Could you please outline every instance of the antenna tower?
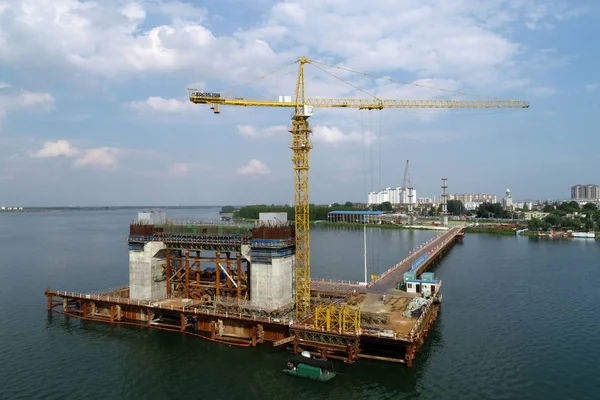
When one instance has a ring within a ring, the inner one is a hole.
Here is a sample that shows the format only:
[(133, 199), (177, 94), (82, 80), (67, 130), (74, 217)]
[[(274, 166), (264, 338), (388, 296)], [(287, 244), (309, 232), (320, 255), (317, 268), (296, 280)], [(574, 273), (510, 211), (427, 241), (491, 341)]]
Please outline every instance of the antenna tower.
[(441, 198), (442, 196), (441, 207), (442, 209), (440, 215), (440, 219), (441, 225), (446, 226), (448, 225), (447, 199), (448, 196), (446, 192), (447, 187), (447, 178), (442, 178), (442, 183), (441, 187), (442, 189), (442, 193)]

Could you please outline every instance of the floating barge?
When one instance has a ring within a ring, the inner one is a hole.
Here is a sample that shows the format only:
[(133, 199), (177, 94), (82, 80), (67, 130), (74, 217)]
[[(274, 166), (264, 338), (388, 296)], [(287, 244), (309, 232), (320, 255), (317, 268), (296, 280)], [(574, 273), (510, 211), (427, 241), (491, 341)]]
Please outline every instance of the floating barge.
[[(196, 223), (169, 223), (160, 212), (149, 215), (141, 215), (131, 224), (127, 241), (129, 248), (129, 285), (93, 293), (83, 293), (46, 289), (48, 310), (76, 318), (107, 323), (137, 326), (186, 333), (206, 340), (251, 348), (269, 342), (274, 346), (289, 346), (296, 355), (305, 350), (318, 357), (341, 360), (352, 363), (361, 358), (373, 359), (411, 365), (438, 314), (441, 303), (441, 281), (432, 281), (428, 298), (424, 299), (421, 293), (410, 293), (396, 289), (396, 278), (404, 273), (425, 250), (429, 255), (414, 272), (418, 275), (425, 271), (465, 234), (461, 230), (446, 232), (391, 269), (389, 273), (370, 286), (320, 280), (311, 282), (311, 313), (300, 318), (295, 315), (294, 298), (295, 235), (292, 225), (266, 226), (209, 225)], [(410, 315), (406, 311), (415, 298), (421, 299), (422, 306)]]

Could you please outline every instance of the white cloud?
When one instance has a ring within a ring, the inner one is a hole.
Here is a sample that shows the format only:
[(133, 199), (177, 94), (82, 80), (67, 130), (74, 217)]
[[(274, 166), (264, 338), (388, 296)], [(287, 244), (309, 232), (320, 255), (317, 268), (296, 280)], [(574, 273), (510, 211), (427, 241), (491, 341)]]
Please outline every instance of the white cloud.
[(140, 4), (136, 3), (130, 3), (124, 7), (120, 12), (129, 19), (133, 21), (141, 21), (145, 19), (146, 15), (145, 11)]
[[(125, 4), (121, 1), (111, 0), (96, 2), (69, 0), (23, 0), (9, 3), (0, 28), (0, 61), (19, 66), (32, 60), (31, 68), (41, 68), (45, 65), (63, 68), (73, 68), (95, 75), (111, 77), (134, 74), (140, 72), (172, 72), (185, 70), (197, 76), (219, 76), (231, 79), (240, 76), (244, 79), (249, 79), (278, 64), (280, 60), (270, 46), (265, 41), (238, 39), (228, 36), (217, 36), (203, 24), (204, 10), (185, 2), (149, 1)], [(155, 14), (151, 22), (146, 18), (148, 11)], [(165, 17), (171, 21), (164, 22)]]
[[(55, 100), (53, 96), (48, 93), (24, 91), (16, 92), (7, 90), (0, 93), (0, 119), (10, 112), (29, 110), (43, 111), (45, 112), (53, 110), (55, 106)], [(0, 89), (8, 89), (12, 87), (9, 84), (0, 82)]]
[(168, 176), (174, 178), (182, 178), (188, 176), (189, 173), (198, 171), (207, 168), (199, 163), (175, 163), (170, 167), (169, 171)]
[[(95, 75), (113, 77), (140, 73), (187, 73), (189, 78), (220, 79), (234, 85), (254, 78), (292, 61), (300, 54), (311, 54), (316, 58), (372, 72), (380, 71), (391, 76), (403, 76), (393, 71), (401, 69), (422, 77), (436, 76), (481, 86), (494, 91), (503, 89), (502, 81), (522, 78), (521, 56), (525, 47), (506, 33), (516, 25), (528, 26), (533, 29), (580, 15), (582, 10), (569, 8), (566, 1), (549, 2), (545, 0), (492, 0), (484, 2), (473, 0), (431, 0), (425, 3), (419, 0), (375, 0), (368, 2), (349, 0), (276, 1), (270, 8), (263, 8), (256, 19), (263, 22), (252, 29), (240, 29), (229, 35), (211, 31), (206, 10), (182, 1), (143, 1), (127, 3), (120, 1), (87, 2), (72, 0), (23, 0), (7, 4), (0, 30), (0, 61), (10, 65), (27, 65), (31, 68), (58, 67), (73, 68)], [(347, 75), (339, 70), (331, 70), (341, 77)]]
[(59, 139), (60, 140), (49, 141), (45, 142), (40, 150), (29, 155), (33, 158), (48, 158), (65, 157), (74, 159), (73, 164), (74, 167), (92, 167), (110, 170), (115, 170), (120, 168), (119, 161), (124, 156), (134, 157), (135, 156), (146, 156), (151, 155), (155, 158), (161, 156), (155, 152), (132, 149), (112, 147), (103, 147), (84, 149), (77, 148), (67, 140)]
[(55, 100), (52, 95), (47, 93), (43, 93), (29, 92), (24, 91), (14, 98), (19, 102), (18, 106), (21, 108), (34, 107), (41, 110), (45, 111), (49, 111), (53, 109), (55, 104)]
[(584, 86), (586, 90), (592, 91), (598, 89), (600, 86), (600, 84), (598, 83), (591, 83), (593, 84), (588, 84)]
[(257, 159), (252, 159), (245, 165), (237, 169), (236, 172), (241, 175), (265, 175), (270, 173), (270, 171), (266, 164), (261, 161)]
[(301, 26), (305, 25), (307, 13), (300, 3), (292, 2), (279, 2), (273, 6), (270, 12), (272, 17), (276, 20), (280, 19), (282, 23), (283, 22), (290, 21), (292, 24)]
[(105, 169), (118, 169), (118, 156), (122, 154), (122, 149), (110, 147), (103, 147), (101, 148), (97, 148), (84, 150), (82, 155), (75, 161), (74, 165), (80, 167), (97, 167)]
[(529, 93), (536, 96), (550, 96), (556, 94), (557, 90), (555, 88), (546, 86), (533, 86), (535, 87), (528, 88), (527, 91)]
[(339, 127), (332, 126), (317, 125), (313, 127), (313, 141), (329, 144), (337, 145), (347, 143), (355, 143), (367, 145), (373, 142), (376, 138), (375, 134), (370, 131), (359, 132), (355, 131), (348, 133), (344, 133)]
[(248, 125), (237, 125), (236, 130), (237, 128), (238, 133), (245, 137), (250, 138), (261, 138), (275, 136), (279, 136), (284, 137), (285, 133), (287, 133), (288, 127), (284, 125), (280, 125), (267, 127), (263, 128), (258, 128)]
[(585, 8), (571, 8), (566, 5), (569, 3), (561, 2), (537, 2), (531, 2), (525, 10), (525, 26), (531, 30), (550, 29), (554, 28), (554, 21), (561, 21), (581, 15), (585, 12)]
[(167, 99), (160, 97), (150, 97), (143, 101), (133, 101), (127, 104), (131, 109), (142, 112), (156, 112), (169, 114), (196, 111), (200, 110), (202, 107), (191, 102), (174, 99)]
[[(354, 68), (370, 71), (388, 71), (400, 68), (422, 75), (443, 75), (472, 83), (490, 85), (499, 77), (513, 74), (519, 56), (523, 50), (523, 46), (509, 38), (505, 33), (507, 28), (517, 23), (525, 24), (530, 21), (543, 22), (566, 13), (569, 8), (554, 6), (549, 10), (541, 10), (547, 2), (533, 0), (529, 2), (496, 0), (484, 2), (466, 0), (449, 2), (444, 0), (433, 0), (425, 4), (421, 1), (411, 0), (404, 1), (384, 0), (368, 2), (357, 2), (349, 0), (324, 1), (318, 0), (305, 0), (277, 4), (271, 11), (271, 24), (288, 24), (292, 8), (296, 16), (310, 10), (311, 18), (291, 23), (289, 37), (301, 44), (331, 56)], [(307, 36), (301, 32), (319, 32)]]
[(55, 141), (48, 141), (44, 143), (42, 148), (38, 152), (33, 154), (32, 157), (43, 158), (57, 157), (61, 156), (70, 157), (74, 156), (79, 153), (79, 150), (71, 145), (72, 144), (65, 140), (57, 140)]

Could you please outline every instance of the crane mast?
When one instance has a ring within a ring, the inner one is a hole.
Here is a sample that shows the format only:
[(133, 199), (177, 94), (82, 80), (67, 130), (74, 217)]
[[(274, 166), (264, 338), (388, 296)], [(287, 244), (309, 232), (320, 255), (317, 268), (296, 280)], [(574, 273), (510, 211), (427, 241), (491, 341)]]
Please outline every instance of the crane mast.
[(299, 61), (299, 70), (296, 88), (295, 110), (290, 131), (292, 135), (292, 141), (291, 145), (294, 174), (295, 203), (294, 207), (295, 215), (295, 232), (296, 254), (295, 260), (296, 282), (295, 294), (297, 319), (306, 315), (310, 308), (310, 247), (309, 208), (309, 172), (310, 160), (309, 153), (311, 148), (310, 137), (311, 132), (308, 121), (312, 113), (312, 107), (305, 104), (305, 93), (304, 66), (307, 60), (302, 57)]

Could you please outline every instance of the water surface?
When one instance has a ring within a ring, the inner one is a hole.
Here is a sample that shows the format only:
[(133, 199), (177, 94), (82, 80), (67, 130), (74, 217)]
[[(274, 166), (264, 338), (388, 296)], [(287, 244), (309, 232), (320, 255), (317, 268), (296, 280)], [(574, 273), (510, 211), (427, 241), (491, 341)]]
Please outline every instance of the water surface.
[[(216, 344), (182, 334), (80, 321), (45, 312), (44, 288), (90, 291), (128, 283), (128, 257), (125, 239), (133, 211), (107, 211), (0, 214), (0, 283), (0, 355), (0, 399), (162, 399), (166, 398), (269, 399), (593, 399), (600, 384), (600, 290), (600, 242), (588, 241), (540, 241), (523, 237), (505, 237), (471, 234), (451, 251), (434, 272), (443, 280), (444, 302), (438, 320), (412, 368), (366, 360), (350, 365), (335, 363), (341, 375), (326, 384), (286, 376), (280, 372), (288, 354), (265, 344), (253, 350)], [(315, 228), (312, 232), (312, 276), (360, 280), (364, 279), (363, 231), (359, 229)], [(434, 232), (368, 229), (367, 262), (369, 272), (381, 272), (404, 257), (409, 250), (433, 236)], [(168, 210), (171, 217), (207, 218), (215, 215), (216, 209)]]

